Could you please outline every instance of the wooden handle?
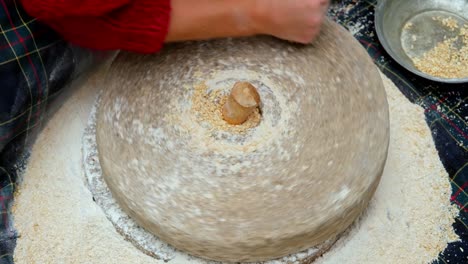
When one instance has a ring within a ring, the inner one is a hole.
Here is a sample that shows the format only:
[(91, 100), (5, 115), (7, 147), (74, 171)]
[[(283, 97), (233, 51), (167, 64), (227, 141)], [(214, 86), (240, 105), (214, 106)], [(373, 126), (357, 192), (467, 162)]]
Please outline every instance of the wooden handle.
[(260, 104), (260, 97), (256, 89), (253, 85), (248, 82), (238, 82), (234, 84), (231, 93), (223, 107), (222, 113), (224, 120), (230, 124), (234, 125), (238, 125), (244, 123), (253, 112)]

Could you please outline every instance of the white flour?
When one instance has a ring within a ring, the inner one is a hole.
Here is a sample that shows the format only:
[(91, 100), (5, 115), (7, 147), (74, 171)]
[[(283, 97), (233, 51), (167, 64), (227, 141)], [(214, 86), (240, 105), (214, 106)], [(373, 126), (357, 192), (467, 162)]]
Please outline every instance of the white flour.
[(388, 157), (381, 183), (363, 216), (339, 242), (316, 263), (428, 263), (436, 257), (438, 253), (444, 250), (447, 243), (458, 239), (452, 228), (457, 209), (449, 203), (451, 191), (448, 177), (437, 155), (430, 131), (424, 119), (423, 109), (410, 103), (400, 92), (391, 81), (382, 75), (387, 93), (390, 109), (391, 137)]
[[(165, 263), (144, 254), (120, 236), (97, 204), (93, 201), (92, 196), (85, 184), (81, 158), (81, 138), (99, 86), (98, 75), (76, 92), (46, 126), (33, 149), (31, 158), (22, 183), (16, 195), (14, 211), (15, 225), (20, 235), (15, 253), (15, 263)], [(389, 99), (391, 122), (391, 140), (388, 160), (381, 183), (368, 209), (360, 220), (318, 263), (429, 263), (448, 243), (457, 239), (452, 227), (456, 210), (450, 203), (450, 187), (448, 177), (438, 157), (429, 129), (425, 123), (423, 109), (410, 103), (387, 78), (383, 78)], [(176, 256), (169, 264), (188, 263), (182, 258)]]

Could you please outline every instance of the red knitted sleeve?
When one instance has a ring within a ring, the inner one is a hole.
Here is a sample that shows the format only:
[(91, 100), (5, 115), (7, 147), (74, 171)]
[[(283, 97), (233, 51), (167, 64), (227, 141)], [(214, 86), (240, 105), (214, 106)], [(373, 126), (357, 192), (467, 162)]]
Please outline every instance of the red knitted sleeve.
[(41, 20), (55, 19), (68, 16), (99, 16), (126, 5), (133, 0), (21, 0), (22, 3), (26, 11), (35, 17)]
[[(55, 0), (21, 0), (25, 9), (31, 16), (36, 17), (46, 23), (63, 36), (65, 40), (80, 46), (100, 50), (114, 50), (118, 49), (142, 53), (150, 53), (157, 52), (162, 47), (168, 32), (171, 11), (170, 0)], [(48, 3), (42, 6), (44, 2)]]

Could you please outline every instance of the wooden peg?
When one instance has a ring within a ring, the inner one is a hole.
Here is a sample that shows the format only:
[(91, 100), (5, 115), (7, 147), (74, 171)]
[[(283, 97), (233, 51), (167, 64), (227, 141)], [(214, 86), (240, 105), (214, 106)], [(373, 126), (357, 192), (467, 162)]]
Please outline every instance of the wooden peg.
[(224, 120), (230, 124), (235, 125), (239, 125), (245, 122), (254, 111), (260, 104), (260, 97), (256, 89), (253, 85), (248, 82), (238, 82), (235, 83), (227, 100), (223, 108), (222, 112)]

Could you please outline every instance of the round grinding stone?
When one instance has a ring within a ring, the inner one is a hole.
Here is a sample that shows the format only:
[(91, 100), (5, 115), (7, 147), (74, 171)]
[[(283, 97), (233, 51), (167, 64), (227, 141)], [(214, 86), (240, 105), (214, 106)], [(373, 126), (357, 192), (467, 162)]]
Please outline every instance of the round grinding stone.
[[(171, 44), (155, 55), (121, 54), (112, 65), (97, 113), (96, 140), (104, 179), (118, 203), (139, 225), (180, 250), (207, 259), (233, 262), (269, 260), (297, 252), (320, 244), (344, 231), (366, 207), (378, 184), (386, 158), (389, 139), (389, 118), (385, 91), (378, 71), (366, 52), (350, 34), (333, 22), (326, 21), (320, 37), (311, 45), (296, 45), (268, 37), (257, 37)], [(236, 81), (248, 81), (256, 87), (261, 99), (260, 122), (243, 130), (220, 124), (220, 111), (217, 107)]]

